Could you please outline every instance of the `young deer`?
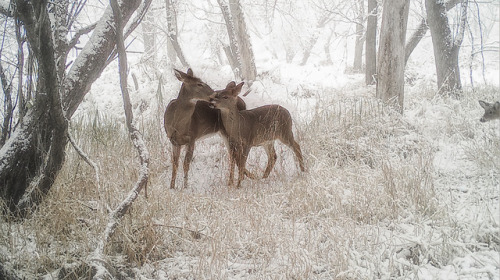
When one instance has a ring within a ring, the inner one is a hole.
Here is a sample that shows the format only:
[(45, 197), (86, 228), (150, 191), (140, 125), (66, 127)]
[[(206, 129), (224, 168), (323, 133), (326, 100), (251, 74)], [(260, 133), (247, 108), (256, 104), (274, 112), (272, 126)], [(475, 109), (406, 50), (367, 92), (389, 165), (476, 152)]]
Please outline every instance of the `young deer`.
[(275, 164), (277, 156), (274, 147), (274, 140), (278, 139), (292, 149), (298, 161), (301, 171), (305, 171), (301, 149), (299, 145), (294, 139), (292, 128), (292, 120), (288, 110), (278, 105), (268, 105), (249, 110), (238, 110), (237, 105), (238, 96), (244, 83), (236, 85), (235, 82), (230, 82), (225, 89), (216, 92), (210, 97), (210, 102), (213, 106), (221, 111), (222, 121), (227, 132), (229, 147), (231, 158), (230, 168), (229, 185), (233, 185), (234, 173), (234, 163), (238, 168), (238, 179), (237, 188), (239, 188), (246, 173), (241, 171), (246, 169), (246, 161), (251, 148), (255, 146), (264, 146), (268, 157), (268, 163), (263, 178), (268, 177)]
[[(167, 136), (170, 140), (172, 145), (172, 175), (170, 188), (175, 188), (175, 183), (177, 172), (181, 148), (185, 144), (187, 148), (183, 165), (184, 175), (184, 187), (187, 187), (189, 169), (195, 147), (195, 141), (203, 136), (215, 133), (220, 131), (223, 136), (227, 135), (223, 127), (219, 110), (211, 108), (208, 102), (210, 94), (214, 93), (211, 87), (193, 75), (193, 71), (189, 68), (186, 74), (178, 70), (174, 69), (175, 75), (182, 84), (177, 98), (171, 101), (166, 108), (164, 116), (164, 126)], [(238, 108), (245, 109), (246, 105), (240, 98), (238, 101)]]
[(484, 122), (496, 119), (500, 119), (500, 102), (490, 103), (485, 102), (480, 100), (479, 103), (482, 108), (484, 108), (485, 112), (483, 116), (479, 121)]

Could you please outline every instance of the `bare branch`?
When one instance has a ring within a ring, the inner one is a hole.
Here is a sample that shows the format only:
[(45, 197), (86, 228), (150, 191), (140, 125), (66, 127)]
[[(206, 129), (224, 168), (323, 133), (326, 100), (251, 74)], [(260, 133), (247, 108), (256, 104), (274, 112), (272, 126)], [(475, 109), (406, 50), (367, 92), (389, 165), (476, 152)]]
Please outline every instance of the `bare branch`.
[(454, 46), (459, 47), (460, 47), (463, 41), (464, 37), (465, 29), (467, 21), (468, 1), (469, 0), (466, 0), (462, 2), (461, 9), (460, 23), (458, 33), (455, 39)]
[[(114, 48), (116, 42), (112, 39), (115, 35), (115, 31), (112, 12), (109, 7), (103, 15), (97, 24), (88, 43), (84, 47), (80, 54), (72, 65), (64, 81), (65, 93), (62, 97), (67, 119), (70, 119), (89, 90), (91, 85), (99, 76), (102, 71), (106, 66), (106, 60), (110, 55)], [(141, 2), (140, 0), (130, 0), (128, 1), (121, 1), (121, 7), (124, 21), (128, 21), (133, 12), (134, 12)]]
[(99, 196), (100, 194), (100, 183), (99, 170), (98, 166), (77, 144), (68, 129), (68, 138), (70, 142), (82, 159), (94, 169), (96, 178), (96, 182), (98, 190)]
[(104, 232), (103, 237), (99, 242), (94, 254), (97, 259), (102, 255), (106, 244), (113, 234), (119, 222), (125, 214), (137, 197), (140, 191), (147, 186), (149, 175), (149, 154), (141, 134), (133, 124), (133, 117), (130, 99), (127, 86), (127, 59), (123, 39), (123, 25), (122, 16), (118, 5), (117, 0), (110, 0), (112, 8), (115, 22), (116, 34), (116, 44), (119, 57), (119, 65), (120, 83), (125, 110), (126, 122), (129, 133), (134, 145), (138, 151), (140, 159), (140, 171), (138, 180), (127, 196), (109, 215), (109, 221)]
[[(145, 0), (137, 13), (136, 17), (134, 18), (128, 28), (125, 32), (123, 36), (124, 40), (138, 27), (148, 10), (151, 4), (152, 0)], [(117, 56), (117, 51), (116, 46), (106, 61), (105, 65), (109, 65)]]
[[(429, 28), (427, 24), (427, 19), (425, 18), (424, 17), (414, 33), (412, 34), (405, 47), (405, 64), (406, 64), (411, 54), (425, 34)], [(457, 5), (468, 0), (449, 0), (445, 5), (446, 12), (447, 12), (452, 9)]]
[(74, 46), (75, 47), (79, 40), (81, 36), (82, 36), (89, 33), (93, 30), (94, 30), (97, 25), (97, 23), (94, 23), (86, 27), (82, 28), (77, 31), (72, 39), (68, 42), (67, 51), (71, 50)]

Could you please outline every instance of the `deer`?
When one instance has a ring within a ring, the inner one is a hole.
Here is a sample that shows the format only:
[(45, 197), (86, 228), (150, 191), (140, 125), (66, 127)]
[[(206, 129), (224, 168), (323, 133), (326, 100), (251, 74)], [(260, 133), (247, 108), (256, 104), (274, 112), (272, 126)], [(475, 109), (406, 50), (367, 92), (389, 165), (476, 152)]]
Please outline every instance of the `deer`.
[[(184, 179), (184, 189), (188, 184), (188, 177), (190, 165), (195, 147), (195, 141), (203, 137), (219, 132), (225, 137), (226, 133), (222, 123), (220, 111), (211, 107), (208, 101), (210, 96), (214, 91), (212, 88), (200, 79), (194, 76), (193, 71), (189, 68), (186, 73), (174, 69), (175, 76), (182, 84), (177, 98), (170, 101), (166, 108), (164, 115), (164, 128), (172, 146), (172, 172), (170, 186), (171, 190), (175, 188), (175, 184), (180, 154), (182, 146), (186, 146), (185, 158), (183, 163)], [(240, 97), (236, 102), (239, 109), (246, 109), (246, 104)], [(253, 175), (249, 172), (249, 176)]]
[(486, 111), (480, 120), (480, 122), (486, 122), (491, 120), (500, 119), (500, 102), (490, 103), (483, 101), (479, 100), (479, 103), (481, 107)]
[(226, 130), (230, 155), (230, 172), (228, 185), (233, 186), (235, 163), (238, 168), (238, 180), (236, 188), (240, 188), (243, 180), (246, 174), (246, 162), (251, 148), (257, 146), (263, 146), (267, 154), (268, 159), (267, 166), (264, 172), (263, 178), (267, 178), (276, 163), (277, 157), (274, 145), (275, 140), (279, 140), (292, 149), (302, 172), (305, 172), (304, 162), (300, 145), (295, 141), (292, 129), (292, 119), (288, 110), (281, 106), (277, 105), (267, 105), (248, 110), (239, 110), (237, 106), (238, 98), (244, 82), (237, 85), (234, 81), (228, 84), (225, 89), (216, 91), (210, 96), (210, 102), (213, 107), (220, 110), (221, 114), (222, 122)]

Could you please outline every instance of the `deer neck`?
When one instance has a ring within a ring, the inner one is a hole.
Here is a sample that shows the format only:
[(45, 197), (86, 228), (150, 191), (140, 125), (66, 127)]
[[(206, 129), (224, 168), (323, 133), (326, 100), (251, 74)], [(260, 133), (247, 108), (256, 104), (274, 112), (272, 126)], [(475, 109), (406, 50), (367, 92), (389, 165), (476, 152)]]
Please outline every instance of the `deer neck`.
[(188, 97), (189, 95), (184, 85), (182, 85), (177, 98), (177, 103), (178, 101), (180, 108), (181, 106), (184, 112), (192, 114), (194, 112), (197, 101), (198, 100), (192, 100)]
[(221, 118), (225, 129), (228, 134), (229, 138), (233, 138), (238, 137), (239, 134), (241, 134), (239, 130), (241, 126), (241, 118), (240, 120), (241, 115), (236, 106), (230, 110), (221, 110)]

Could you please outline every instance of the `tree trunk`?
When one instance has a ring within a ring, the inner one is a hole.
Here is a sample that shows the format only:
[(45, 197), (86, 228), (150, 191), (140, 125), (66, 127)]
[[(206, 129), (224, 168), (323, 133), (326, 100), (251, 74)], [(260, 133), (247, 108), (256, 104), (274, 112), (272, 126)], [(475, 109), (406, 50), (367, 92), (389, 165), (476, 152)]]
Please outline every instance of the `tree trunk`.
[(364, 0), (358, 0), (358, 2), (356, 24), (355, 31), (356, 29), (356, 36), (354, 56), (353, 67), (353, 71), (357, 73), (362, 71), (362, 58), (363, 50), (364, 36), (363, 38), (364, 32), (364, 27), (363, 23), (364, 19)]
[(67, 123), (62, 110), (58, 82), (58, 74), (55, 57), (56, 53), (52, 40), (46, 40), (43, 44), (39, 44), (39, 38), (53, 38), (51, 26), (47, 10), (47, 1), (33, 3), (17, 0), (17, 13), (25, 25), (27, 37), (32, 51), (38, 62), (38, 74), (37, 91), (41, 93), (36, 97), (34, 106), (29, 110), (25, 120), (20, 127), (1, 149), (0, 181), (3, 185), (1, 194), (10, 210), (22, 216), (28, 213), (31, 208), (37, 205), (50, 188), (64, 161), (64, 151), (66, 144)]
[(11, 132), (11, 128), (13, 113), (14, 108), (12, 102), (12, 89), (11, 85), (7, 79), (6, 75), (3, 68), (1, 61), (0, 62), (0, 78), (2, 87), (4, 94), (4, 108), (3, 123), (1, 128), (0, 143), (0, 147), (4, 145), (6, 140), (9, 138)]
[[(405, 64), (406, 64), (411, 54), (423, 37), (426, 33), (429, 28), (426, 17), (425, 19), (424, 17), (419, 25), (408, 41), (405, 48)], [(453, 8), (463, 0), (451, 0), (445, 3), (446, 12)]]
[(459, 35), (458, 33), (454, 42), (446, 13), (446, 8), (443, 2), (435, 0), (426, 0), (425, 2), (427, 15), (427, 20), (431, 34), (433, 44), (438, 86), (438, 93), (442, 94), (447, 93), (451, 93), (461, 89), (461, 84), (459, 67), (458, 62), (458, 54), (463, 38), (463, 34), (465, 27), (465, 22), (467, 15), (467, 5), (468, 1), (464, 1), (462, 5), (462, 15)]
[(166, 0), (167, 25), (167, 31), (168, 43), (170, 47), (169, 51), (169, 55), (173, 63), (175, 64), (175, 57), (179, 58), (179, 60), (183, 66), (188, 69), (189, 65), (186, 60), (179, 43), (177, 34), (178, 36), (177, 18), (174, 4), (173, 1), (175, 0)]
[[(110, 8), (106, 11), (88, 43), (73, 64), (69, 72), (65, 74), (65, 64), (66, 56), (69, 50), (61, 51), (68, 43), (62, 40), (66, 31), (62, 29), (54, 33), (48, 14), (47, 1), (31, 1), (17, 0), (17, 15), (24, 26), (31, 53), (37, 62), (38, 79), (36, 89), (38, 93), (33, 100), (33, 106), (29, 108), (23, 120), (12, 136), (0, 150), (0, 194), (9, 209), (20, 216), (28, 214), (32, 208), (39, 204), (50, 189), (57, 175), (63, 164), (65, 156), (64, 152), (67, 142), (67, 121), (74, 113), (88, 91), (93, 81), (98, 78), (105, 66), (106, 62), (114, 47), (114, 27)], [(122, 9), (127, 16), (127, 20), (140, 3), (140, 0), (122, 2)], [(41, 43), (39, 38), (49, 38)], [(58, 10), (54, 16), (62, 16)], [(63, 22), (55, 18), (58, 23)], [(64, 103), (65, 112), (61, 103)]]
[[(156, 68), (156, 33), (155, 16), (150, 12), (146, 14), (144, 19), (141, 24), (142, 28), (142, 35), (144, 43), (144, 52), (142, 56), (142, 61), (154, 69)], [(168, 10), (167, 13), (168, 15)]]
[(228, 33), (229, 41), (229, 46), (224, 46), (223, 48), (230, 65), (233, 71), (235, 78), (241, 78), (242, 76), (241, 71), (242, 67), (241, 63), (241, 59), (236, 33), (236, 28), (228, 7), (224, 0), (217, 0), (222, 13), (224, 19), (226, 23), (226, 28)]
[(376, 44), (377, 22), (377, 0), (368, 0), (368, 13), (366, 34), (365, 51), (365, 62), (366, 66), (365, 73), (365, 81), (366, 85), (370, 85), (375, 83), (375, 77), (377, 69), (376, 60)]
[(332, 65), (333, 63), (330, 50), (331, 43), (334, 33), (334, 29), (332, 28), (329, 33), (330, 33), (327, 38), (324, 45), (325, 59), (325, 65)]
[(241, 5), (239, 0), (229, 0), (229, 6), (233, 20), (234, 26), (236, 29), (236, 34), (238, 45), (240, 62), (242, 67), (241, 71), (242, 79), (247, 81), (251, 84), (255, 80), (257, 72), (256, 71), (255, 60), (250, 39), (246, 25), (244, 16)]
[(331, 12), (327, 12), (320, 18), (317, 24), (316, 31), (312, 31), (312, 34), (310, 39), (304, 50), (303, 56), (302, 60), (300, 64), (302, 66), (306, 64), (309, 58), (313, 48), (315, 45), (319, 37), (320, 31), (321, 29), (325, 27), (327, 23), (331, 20), (330, 15), (331, 17)]
[(405, 49), (405, 66), (411, 54), (415, 48), (421, 40), (426, 33), (428, 29), (427, 20), (423, 19), (419, 25), (417, 29), (412, 35), (406, 44)]
[(404, 92), (404, 63), (405, 53), (404, 49), (407, 23), (410, 2), (407, 0), (403, 1), (397, 0), (387, 0), (384, 2), (378, 59), (377, 84), (376, 93), (377, 97), (381, 99), (385, 102), (395, 107), (401, 114), (403, 110)]

